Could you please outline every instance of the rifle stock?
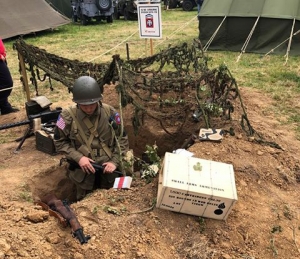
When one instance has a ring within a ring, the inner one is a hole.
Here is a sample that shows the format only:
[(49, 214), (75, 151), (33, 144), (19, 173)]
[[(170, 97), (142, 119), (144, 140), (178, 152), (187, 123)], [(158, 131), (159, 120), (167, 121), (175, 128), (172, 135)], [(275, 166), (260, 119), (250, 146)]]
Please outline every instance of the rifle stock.
[[(73, 237), (77, 238), (81, 244), (87, 243), (90, 238), (90, 236), (89, 235), (85, 236), (83, 232), (83, 229), (78, 220), (74, 212), (68, 204), (67, 201), (62, 201), (57, 198), (54, 194), (49, 194), (41, 199), (41, 202), (47, 205), (49, 209), (56, 212), (60, 214), (70, 226), (72, 230), (72, 233)], [(43, 208), (45, 208), (45, 206), (44, 206), (39, 203)], [(58, 217), (60, 220), (61, 221), (61, 217)]]

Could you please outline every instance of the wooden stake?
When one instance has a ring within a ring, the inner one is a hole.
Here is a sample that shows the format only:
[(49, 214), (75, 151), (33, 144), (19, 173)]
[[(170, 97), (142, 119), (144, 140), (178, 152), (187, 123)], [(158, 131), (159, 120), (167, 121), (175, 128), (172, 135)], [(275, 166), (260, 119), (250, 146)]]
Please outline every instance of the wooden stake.
[(153, 54), (153, 40), (154, 39), (150, 38), (150, 51), (151, 57)]
[(147, 37), (145, 40), (145, 56), (147, 56)]
[(27, 75), (25, 65), (25, 64), (22, 54), (21, 56), (19, 52), (18, 51), (18, 56), (20, 64), (22, 77), (24, 86), (25, 89), (24, 89), (26, 93), (27, 101), (30, 101), (30, 92), (29, 88)]

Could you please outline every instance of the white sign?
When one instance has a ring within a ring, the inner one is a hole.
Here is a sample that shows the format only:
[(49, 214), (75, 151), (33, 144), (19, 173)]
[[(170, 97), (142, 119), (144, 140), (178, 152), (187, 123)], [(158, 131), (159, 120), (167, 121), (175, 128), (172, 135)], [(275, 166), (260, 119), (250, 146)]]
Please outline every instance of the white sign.
[(137, 5), (138, 13), (139, 27), (140, 37), (143, 38), (162, 38), (162, 34), (161, 13), (161, 5), (159, 4), (139, 4)]

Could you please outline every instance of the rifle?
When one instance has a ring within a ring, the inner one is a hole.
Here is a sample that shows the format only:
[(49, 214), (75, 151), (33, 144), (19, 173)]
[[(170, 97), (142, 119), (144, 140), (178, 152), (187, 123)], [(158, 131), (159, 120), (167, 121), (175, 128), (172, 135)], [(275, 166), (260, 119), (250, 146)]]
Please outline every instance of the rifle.
[(20, 141), (20, 143), (16, 149), (15, 152), (19, 151), (23, 144), (26, 138), (27, 138), (33, 135), (34, 133), (35, 124), (39, 124), (40, 123), (45, 125), (46, 124), (49, 126), (51, 122), (53, 127), (54, 126), (56, 125), (52, 123), (57, 121), (58, 117), (62, 110), (62, 108), (56, 108), (55, 110), (42, 112), (34, 115), (29, 115), (27, 120), (22, 121), (8, 124), (4, 124), (0, 125), (0, 130), (7, 129), (24, 125), (29, 125), (29, 126), (24, 135), (20, 138), (16, 139), (16, 141)]
[[(60, 166), (64, 160), (65, 161), (69, 163), (69, 169), (72, 170), (76, 169), (76, 168), (80, 169), (81, 168), (78, 163), (77, 163), (73, 160), (65, 158), (61, 158), (60, 162)], [(104, 167), (98, 164), (91, 162), (92, 167), (93, 166), (97, 173), (98, 172), (103, 173)], [(122, 176), (123, 176), (125, 175), (121, 172), (116, 170), (113, 172), (116, 173)]]
[(67, 200), (62, 201), (57, 198), (54, 194), (48, 194), (39, 201), (35, 202), (39, 205), (43, 207), (42, 208), (49, 211), (49, 215), (57, 217), (62, 225), (65, 227), (69, 225), (71, 227), (72, 231), (72, 236), (78, 239), (81, 245), (82, 244), (87, 243), (90, 238), (89, 234), (86, 237), (83, 233), (83, 229), (78, 220), (74, 212), (68, 204)]

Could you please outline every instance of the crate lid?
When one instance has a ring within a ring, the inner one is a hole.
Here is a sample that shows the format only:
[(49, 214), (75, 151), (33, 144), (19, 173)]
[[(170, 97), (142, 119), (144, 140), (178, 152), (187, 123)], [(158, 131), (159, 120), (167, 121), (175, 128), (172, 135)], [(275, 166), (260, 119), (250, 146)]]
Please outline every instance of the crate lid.
[(170, 188), (188, 192), (192, 192), (204, 194), (216, 197), (219, 197), (237, 200), (237, 196), (233, 166), (232, 164), (223, 163), (194, 157), (188, 157), (172, 153), (166, 152), (164, 159), (162, 170), (162, 183), (163, 187), (168, 187)]

